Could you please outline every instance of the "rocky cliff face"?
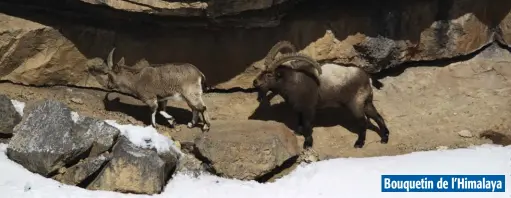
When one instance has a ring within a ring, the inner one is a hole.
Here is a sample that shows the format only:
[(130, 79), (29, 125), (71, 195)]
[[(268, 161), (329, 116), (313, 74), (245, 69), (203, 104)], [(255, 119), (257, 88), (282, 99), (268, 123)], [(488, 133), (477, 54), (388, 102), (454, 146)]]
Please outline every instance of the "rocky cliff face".
[(64, 84), (91, 87), (101, 87), (97, 79), (88, 73), (87, 61), (97, 57), (104, 58), (113, 46), (117, 46), (115, 62), (124, 56), (127, 64), (133, 64), (143, 58), (153, 63), (188, 62), (194, 64), (204, 72), (210, 84), (223, 88), (238, 87), (249, 87), (254, 74), (262, 59), (272, 45), (281, 40), (290, 40), (303, 52), (318, 60), (360, 66), (373, 73), (407, 62), (445, 59), (471, 54), (494, 40), (511, 47), (511, 1), (503, 0), (484, 1), (474, 0), (451, 0), (379, 1), (375, 0), (335, 1), (259, 0), (255, 1), (215, 0), (201, 2), (183, 1), (108, 0), (104, 1), (90, 0), (41, 1), (29, 0), (19, 1), (7, 0), (0, 5), (0, 79), (31, 85), (45, 85)]
[(264, 10), (269, 8), (276, 7), (285, 2), (297, 2), (297, 0), (220, 0), (198, 1), (183, 0), (179, 1), (149, 0), (138, 0), (134, 1), (130, 0), (78, 0), (85, 3), (97, 5), (104, 5), (114, 9), (132, 12), (137, 12), (150, 14), (160, 16), (169, 16), (192, 17), (215, 18), (224, 16), (235, 15), (247, 11)]

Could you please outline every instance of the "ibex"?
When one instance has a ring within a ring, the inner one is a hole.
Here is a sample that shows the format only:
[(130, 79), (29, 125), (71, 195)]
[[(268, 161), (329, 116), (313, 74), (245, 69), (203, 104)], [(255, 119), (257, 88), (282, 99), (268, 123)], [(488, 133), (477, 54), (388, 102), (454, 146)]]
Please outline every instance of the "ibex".
[[(272, 49), (266, 58), (268, 63), (265, 68), (253, 81), (253, 86), (259, 90), (258, 101), (267, 103), (275, 95), (281, 95), (284, 99), (298, 114), (298, 131), (305, 137), (304, 148), (311, 148), (313, 144), (312, 133), (312, 123), (315, 117), (315, 111), (322, 108), (335, 107), (342, 105), (348, 107), (357, 119), (358, 123), (358, 138), (353, 146), (356, 148), (361, 148), (365, 145), (366, 132), (368, 124), (368, 117), (376, 121), (382, 134), (381, 143), (385, 144), (388, 142), (389, 132), (384, 120), (373, 105), (373, 94), (369, 76), (363, 69), (356, 67), (346, 67), (335, 64), (326, 64), (322, 65), (308, 56), (296, 52), (294, 47), (289, 47), (290, 42), (279, 42)], [(291, 53), (284, 54), (275, 60), (275, 56), (278, 51), (285, 47), (292, 49)], [(266, 95), (269, 90), (273, 95), (269, 97)]]
[(116, 65), (113, 64), (113, 54), (116, 48), (113, 48), (108, 55), (107, 61), (106, 74), (108, 75), (107, 88), (115, 90), (132, 95), (149, 106), (151, 111), (151, 126), (156, 127), (155, 117), (157, 112), (167, 119), (171, 126), (175, 126), (175, 119), (166, 112), (166, 108), (167, 100), (172, 99), (179, 100), (183, 98), (192, 110), (192, 120), (186, 125), (190, 128), (196, 126), (200, 114), (200, 118), (204, 123), (201, 131), (208, 131), (210, 127), (210, 120), (204, 103), (202, 99), (203, 90), (203, 86), (206, 87), (205, 83), (206, 79), (203, 73), (193, 65), (188, 63), (179, 63), (163, 64), (158, 66), (154, 65), (150, 65), (147, 61), (141, 61), (133, 67), (126, 66), (123, 56)]

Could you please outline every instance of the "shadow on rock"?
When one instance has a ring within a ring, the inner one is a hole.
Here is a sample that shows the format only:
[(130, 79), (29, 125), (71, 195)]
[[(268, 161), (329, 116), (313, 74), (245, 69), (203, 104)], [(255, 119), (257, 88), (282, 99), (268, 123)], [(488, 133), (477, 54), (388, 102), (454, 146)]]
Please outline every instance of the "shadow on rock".
[[(148, 106), (144, 104), (145, 105), (138, 105), (125, 103), (121, 102), (120, 96), (113, 99), (109, 99), (109, 94), (106, 94), (103, 100), (105, 108), (105, 110), (109, 111), (120, 112), (130, 116), (137, 120), (142, 121), (144, 124), (149, 125), (151, 124), (151, 112)], [(177, 124), (184, 124), (188, 123), (191, 119), (191, 112), (185, 109), (167, 106), (167, 112), (175, 118)], [(156, 123), (160, 125), (169, 126), (169, 122), (159, 114), (156, 114)]]
[(490, 139), (491, 140), (493, 144), (497, 144), (499, 145), (506, 146), (511, 145), (511, 137), (502, 133), (491, 130), (485, 130), (487, 131), (483, 131), (480, 135), (480, 138)]
[[(357, 124), (355, 119), (349, 110), (343, 107), (336, 108), (332, 108), (318, 109), (316, 112), (316, 116), (312, 126), (317, 127), (330, 127), (339, 125), (345, 128), (352, 133), (356, 133)], [(298, 121), (297, 123), (298, 117), (297, 116), (286, 103), (282, 102), (281, 103), (270, 105), (272, 106), (259, 105), (251, 116), (249, 116), (249, 119), (256, 120), (261, 120), (266, 121), (271, 120), (283, 123), (289, 128), (296, 132)], [(370, 123), (368, 129), (372, 130), (380, 134), (380, 130), (374, 124)]]

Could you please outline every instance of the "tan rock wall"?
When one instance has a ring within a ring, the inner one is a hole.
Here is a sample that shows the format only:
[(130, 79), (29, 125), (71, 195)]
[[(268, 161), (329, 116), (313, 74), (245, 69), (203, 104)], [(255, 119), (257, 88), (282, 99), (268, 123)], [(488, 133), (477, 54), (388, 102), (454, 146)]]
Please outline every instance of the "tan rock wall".
[(259, 67), (262, 59), (272, 45), (281, 40), (288, 40), (295, 44), (301, 51), (321, 61), (328, 61), (359, 66), (370, 72), (376, 72), (409, 61), (435, 60), (455, 57), (471, 53), (492, 42), (494, 32), (498, 32), (507, 43), (511, 42), (511, 4), (504, 0), (490, 1), (468, 0), (446, 1), (430, 1), (411, 1), (396, 3), (378, 3), (368, 6), (363, 3), (348, 3), (305, 12), (290, 13), (279, 26), (272, 28), (231, 28), (209, 29), (198, 28), (176, 29), (135, 24), (115, 24), (104, 26), (84, 25), (78, 21), (67, 21), (62, 18), (46, 15), (30, 17), (30, 21), (24, 16), (0, 14), (0, 79), (26, 84), (39, 85), (66, 84), (91, 87), (102, 87), (87, 71), (87, 61), (96, 57), (106, 58), (108, 52), (115, 44), (117, 48), (114, 62), (124, 56), (128, 65), (144, 58), (153, 63), (188, 62), (195, 64), (207, 76), (209, 84), (224, 88), (239, 87), (249, 87), (256, 71), (250, 66)]

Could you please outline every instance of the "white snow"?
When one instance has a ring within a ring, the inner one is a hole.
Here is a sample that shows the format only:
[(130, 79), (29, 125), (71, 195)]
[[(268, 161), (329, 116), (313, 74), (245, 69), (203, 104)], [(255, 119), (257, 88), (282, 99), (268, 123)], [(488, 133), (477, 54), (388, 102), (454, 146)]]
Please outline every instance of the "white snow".
[(22, 116), (23, 116), (23, 110), (25, 106), (25, 103), (20, 101), (15, 100), (11, 100), (11, 102), (15, 108), (18, 113)]
[(79, 119), (80, 118), (78, 113), (73, 111), (71, 113), (71, 118), (75, 124), (76, 123), (77, 123)]
[(157, 132), (155, 128), (151, 126), (140, 126), (128, 124), (129, 125), (121, 125), (117, 123), (113, 120), (105, 120), (106, 123), (111, 125), (117, 128), (121, 131), (121, 135), (126, 137), (134, 144), (139, 147), (149, 149), (155, 149), (159, 153), (169, 152), (171, 149), (180, 155), (182, 154), (180, 150), (175, 145), (174, 141), (167, 137)]
[[(376, 197), (381, 198), (396, 198), (403, 197), (424, 198), (437, 197), (454, 198), (458, 197), (469, 198), (482, 198), (486, 197), (503, 198), (510, 198), (509, 188), (511, 168), (510, 164), (511, 146), (506, 147), (487, 145), (464, 149), (437, 151), (419, 152), (398, 156), (363, 158), (344, 158), (327, 160), (305, 165), (301, 165), (287, 176), (272, 183), (262, 184), (252, 181), (243, 181), (221, 178), (210, 175), (202, 175), (196, 178), (183, 174), (178, 174), (170, 181), (161, 194), (152, 196), (144, 195), (123, 194), (114, 192), (85, 190), (74, 186), (63, 185), (55, 181), (30, 172), (7, 158), (5, 152), (7, 145), (0, 143), (0, 191), (3, 197), (14, 197), (18, 198), (33, 197), (50, 197), (54, 198), (67, 197), (85, 198), (150, 197), (200, 198), (206, 197), (213, 198), (264, 198), (268, 197), (277, 198), (335, 198), (339, 197), (360, 198)], [(380, 184), (381, 174), (506, 174), (506, 192), (502, 193), (382, 193)]]

